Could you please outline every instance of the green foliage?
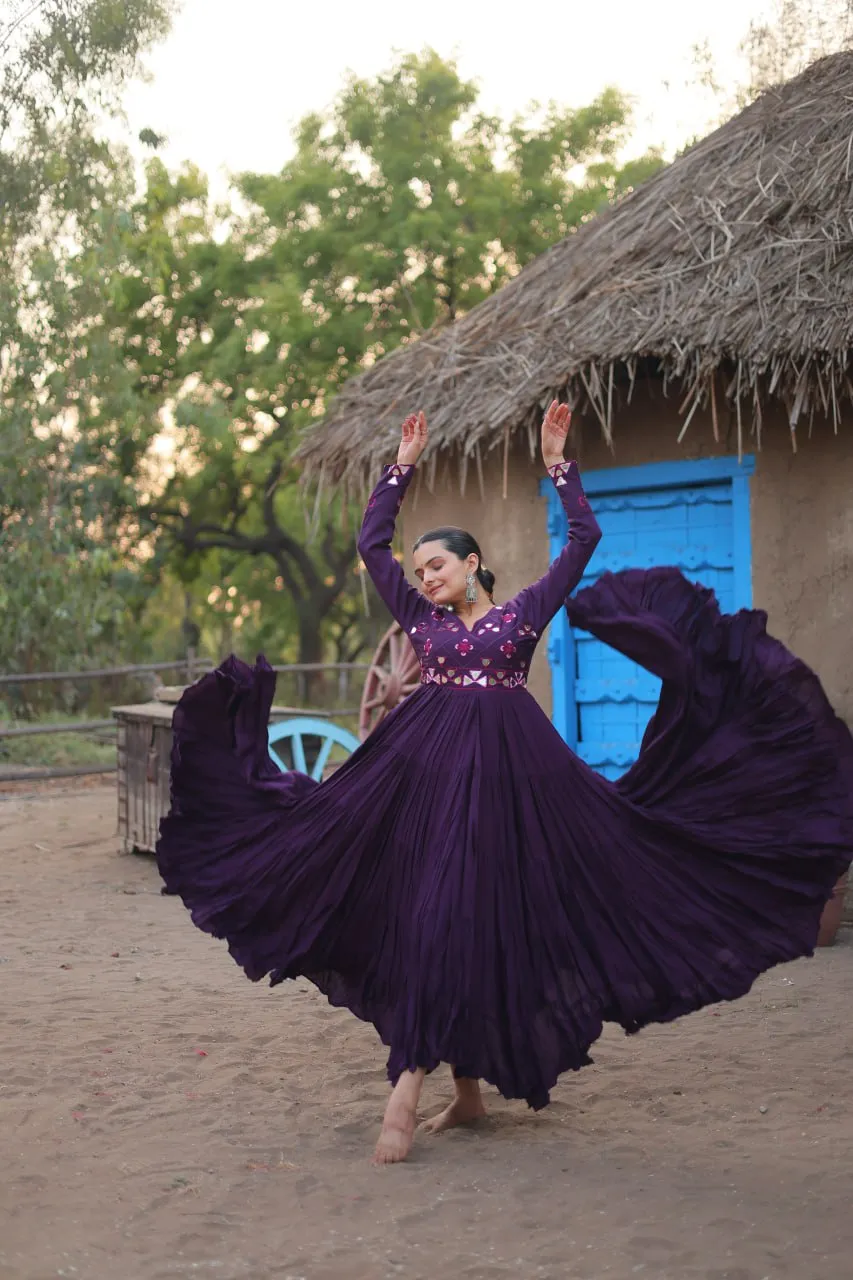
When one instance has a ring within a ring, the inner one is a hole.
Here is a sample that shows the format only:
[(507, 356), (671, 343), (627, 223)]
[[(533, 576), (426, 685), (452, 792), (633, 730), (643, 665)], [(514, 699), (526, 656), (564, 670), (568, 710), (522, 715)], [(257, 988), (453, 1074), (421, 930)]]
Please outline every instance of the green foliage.
[[(655, 154), (619, 165), (630, 122), (626, 101), (610, 88), (583, 110), (542, 108), (532, 121), (503, 122), (478, 112), (476, 87), (434, 53), (405, 57), (376, 81), (349, 80), (329, 116), (308, 115), (297, 129), (295, 154), (279, 175), (244, 174), (237, 189), (239, 212), (212, 209), (204, 176), (191, 166), (170, 174), (155, 153), (138, 192), (126, 155), (104, 145), (94, 126), (95, 114), (114, 107), (116, 90), (169, 20), (166, 0), (45, 0), (37, 21), (6, 33), (26, 71), (18, 84), (3, 64), (7, 97), (0, 125), (0, 171), (13, 195), (0, 213), (0, 335), (0, 601), (5, 603), (4, 659), (11, 669), (31, 669), (121, 649), (124, 658), (156, 632), (158, 648), (179, 652), (190, 638), (209, 653), (258, 647), (279, 658), (354, 660), (368, 642), (354, 572), (355, 517), (331, 495), (308, 511), (290, 460), (300, 433), (311, 427), (345, 379), (423, 331), (449, 322), (490, 295), (531, 259), (661, 163)], [(160, 137), (146, 129), (139, 138), (156, 151)]]
[[(262, 384), (271, 413), (298, 426), (309, 423), (345, 378), (414, 335), (449, 321), (478, 304), (526, 264), (603, 205), (642, 172), (635, 165), (627, 176), (615, 159), (627, 136), (629, 113), (625, 98), (609, 88), (587, 108), (571, 111), (549, 106), (534, 125), (517, 119), (508, 125), (476, 112), (476, 86), (460, 79), (454, 65), (429, 52), (407, 58), (374, 82), (350, 80), (328, 119), (309, 115), (296, 131), (297, 152), (280, 175), (243, 175), (239, 189), (256, 210), (239, 234), (253, 267), (254, 322), (269, 339), (254, 361), (255, 379)], [(641, 162), (644, 174), (661, 162), (653, 155)]]
[(71, 548), (75, 537), (61, 521), (53, 523), (50, 517), (27, 520), (0, 535), (0, 646), (6, 672), (23, 672), (70, 667), (82, 660), (85, 664), (93, 654), (114, 652), (134, 614), (135, 575), (108, 548), (77, 539), (78, 546)]
[(174, 6), (172, 0), (40, 0), (6, 0), (0, 31), (0, 188), (4, 196), (0, 209), (0, 234), (7, 245), (28, 232), (43, 233), (47, 222), (56, 230), (65, 216), (89, 209), (104, 196), (103, 182), (110, 172), (110, 152), (96, 130), (98, 117), (117, 111), (122, 84), (142, 70), (141, 58), (148, 48), (167, 34)]
[[(106, 731), (100, 734), (63, 733), (26, 736), (0, 739), (0, 764), (8, 769), (15, 765), (23, 767), (70, 767), (82, 765), (113, 765), (117, 756), (115, 742)], [(66, 718), (53, 712), (45, 718), (45, 723), (63, 723)]]
[(375, 81), (350, 80), (329, 116), (308, 115), (296, 131), (296, 154), (279, 175), (243, 174), (238, 193), (249, 212), (228, 218), (226, 237), (208, 203), (205, 183), (192, 167), (171, 176), (156, 157), (147, 166), (147, 189), (129, 212), (124, 262), (106, 291), (111, 303), (110, 332), (123, 334), (123, 359), (151, 424), (163, 405), (169, 404), (175, 449), (144, 512), (150, 527), (170, 546), (169, 570), (189, 584), (211, 551), (222, 552), (236, 573), (239, 561), (260, 559), (261, 571), (242, 571), (241, 590), (253, 584), (242, 632), (274, 644), (269, 616), (294, 624), (301, 661), (357, 655), (353, 516), (326, 494), (320, 510), (306, 513), (289, 460), (300, 432), (313, 423), (346, 378), (428, 328), (451, 321), (499, 288), (520, 267), (661, 163), (654, 154), (620, 167), (616, 157), (627, 136), (629, 116), (626, 100), (610, 89), (584, 110), (544, 109), (537, 124), (499, 121), (476, 112), (476, 86), (460, 79), (454, 65), (431, 53), (406, 57)]
[(138, 611), (141, 558), (134, 534), (135, 481), (150, 440), (139, 432), (134, 387), (101, 323), (105, 286), (113, 279), (121, 251), (121, 228), (110, 210), (127, 202), (133, 183), (126, 157), (110, 152), (94, 130), (98, 117), (115, 106), (119, 86), (138, 69), (142, 50), (165, 32), (171, 5), (160, 0), (49, 0), (7, 6), (5, 26), (0, 31), (0, 267), (0, 651), (6, 671), (53, 668), (111, 653), (120, 642), (127, 657)]
[[(477, 88), (432, 51), (402, 57), (384, 76), (349, 79), (329, 113), (307, 115), (296, 130), (294, 154), (278, 174), (243, 174), (236, 185), (236, 211), (212, 208), (204, 176), (191, 166), (171, 174), (155, 153), (163, 138), (147, 128), (138, 137), (152, 151), (141, 192), (124, 151), (106, 146), (96, 122), (116, 109), (121, 85), (140, 70), (142, 54), (168, 30), (172, 0), (20, 0), (7, 5), (0, 37), (0, 640), (4, 668), (15, 671), (139, 656), (176, 656), (191, 641), (212, 657), (233, 646), (248, 657), (259, 648), (278, 660), (355, 660), (373, 640), (363, 620), (354, 567), (355, 512), (343, 510), (333, 494), (308, 510), (290, 460), (296, 443), (316, 422), (346, 379), (424, 332), (451, 322), (500, 288), (528, 262), (661, 166), (657, 151), (623, 162), (630, 127), (629, 104), (613, 87), (579, 110), (548, 104), (508, 123), (479, 111)], [(850, 44), (848, 0), (779, 0), (774, 23), (751, 24), (743, 49), (748, 71), (735, 106), (819, 54)], [(707, 51), (697, 53), (703, 85), (720, 95)]]

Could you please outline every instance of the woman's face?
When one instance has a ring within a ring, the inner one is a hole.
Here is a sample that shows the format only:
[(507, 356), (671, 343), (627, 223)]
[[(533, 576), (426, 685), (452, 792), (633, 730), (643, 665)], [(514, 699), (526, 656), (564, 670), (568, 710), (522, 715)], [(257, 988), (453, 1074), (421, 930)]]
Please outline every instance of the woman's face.
[(465, 598), (466, 579), (469, 572), (475, 572), (478, 564), (476, 555), (471, 555), (464, 560), (446, 549), (440, 541), (422, 543), (414, 552), (415, 575), (420, 580), (425, 596), (438, 605), (453, 605)]

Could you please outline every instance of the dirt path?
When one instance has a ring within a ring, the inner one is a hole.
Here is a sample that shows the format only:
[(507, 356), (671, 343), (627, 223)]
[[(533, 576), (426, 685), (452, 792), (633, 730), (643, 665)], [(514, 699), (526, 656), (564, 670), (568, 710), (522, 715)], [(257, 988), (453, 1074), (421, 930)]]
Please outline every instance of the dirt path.
[[(222, 946), (193, 929), (179, 902), (161, 897), (152, 861), (118, 854), (111, 787), (67, 785), (38, 795), (0, 796), (0, 1279), (161, 1280), (187, 1276), (232, 1280), (635, 1280), (847, 1280), (853, 1272), (853, 1054), (853, 939), (765, 977), (747, 999), (632, 1038), (610, 1029), (597, 1047), (597, 1065), (560, 1083), (552, 1108), (538, 1116), (492, 1096), (491, 1117), (479, 1131), (420, 1141), (410, 1165), (376, 1172), (367, 1162), (385, 1099), (384, 1054), (371, 1029), (327, 1005), (305, 982), (272, 990), (247, 983)], [(428, 1081), (424, 1110), (430, 1115), (448, 1094), (443, 1074)]]

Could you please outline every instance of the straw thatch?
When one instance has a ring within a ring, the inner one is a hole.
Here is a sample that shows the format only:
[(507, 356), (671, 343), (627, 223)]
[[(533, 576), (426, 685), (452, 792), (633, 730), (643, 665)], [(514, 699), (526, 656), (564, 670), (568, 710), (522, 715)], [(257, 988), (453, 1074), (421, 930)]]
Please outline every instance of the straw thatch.
[(785, 406), (792, 431), (819, 412), (838, 425), (844, 402), (853, 399), (848, 363), (853, 331), (853, 54), (843, 53), (822, 60), (785, 85), (769, 92), (619, 203), (598, 216), (528, 266), (514, 280), (463, 318), (398, 350), (346, 384), (325, 420), (309, 434), (298, 453), (309, 475), (357, 484), (393, 451), (402, 416), (419, 407), (428, 412), (432, 453), (449, 450), (479, 466), (483, 450), (504, 445), (519, 432), (533, 439), (542, 406), (556, 392), (592, 410), (611, 443), (615, 411), (650, 369), (678, 394), (683, 437), (697, 408), (709, 407), (716, 433), (719, 412), (727, 400), (736, 414), (739, 443), (752, 430), (760, 447), (762, 409), (773, 398)]

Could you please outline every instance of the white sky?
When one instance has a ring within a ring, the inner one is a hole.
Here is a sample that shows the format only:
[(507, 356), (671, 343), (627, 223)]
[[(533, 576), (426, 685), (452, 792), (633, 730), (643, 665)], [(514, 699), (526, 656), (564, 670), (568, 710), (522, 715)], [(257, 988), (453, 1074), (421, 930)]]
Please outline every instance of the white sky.
[(535, 100), (582, 106), (610, 83), (636, 98), (636, 151), (656, 142), (671, 150), (707, 127), (712, 104), (708, 96), (690, 87), (692, 44), (708, 38), (722, 83), (733, 86), (739, 70), (736, 48), (751, 18), (773, 12), (772, 0), (568, 0), (489, 0), (307, 0), (185, 0), (170, 37), (148, 60), (154, 83), (130, 88), (125, 103), (134, 133), (146, 125), (169, 137), (163, 156), (171, 166), (190, 158), (209, 174), (219, 195), (229, 171), (278, 171), (290, 154), (292, 125), (307, 111), (323, 109), (334, 99), (348, 70), (366, 78), (390, 67), (396, 54), (434, 47), (443, 57), (457, 56), (460, 74), (481, 83), (480, 106), (506, 118)]

